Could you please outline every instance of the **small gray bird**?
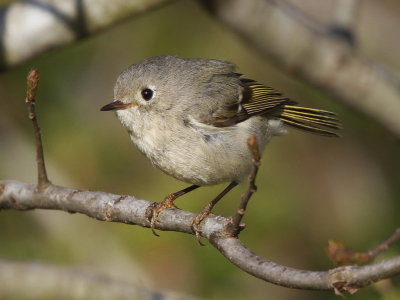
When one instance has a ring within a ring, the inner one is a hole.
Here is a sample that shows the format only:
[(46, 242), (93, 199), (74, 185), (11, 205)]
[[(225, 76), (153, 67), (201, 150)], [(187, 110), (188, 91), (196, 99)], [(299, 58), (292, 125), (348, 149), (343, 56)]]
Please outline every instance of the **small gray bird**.
[(158, 214), (163, 210), (174, 206), (173, 202), (176, 198), (201, 186), (230, 182), (227, 188), (211, 202), (193, 222), (195, 233), (199, 236), (199, 224), (211, 211), (216, 202), (246, 177), (252, 170), (252, 157), (247, 144), (247, 139), (251, 136), (255, 135), (261, 153), (272, 136), (286, 134), (285, 124), (309, 132), (331, 137), (338, 137), (334, 130), (340, 129), (340, 123), (332, 112), (316, 109), (297, 106), (296, 102), (286, 97), (276, 90), (236, 73), (234, 63), (210, 59), (184, 59), (172, 56), (160, 56), (146, 59), (129, 67), (120, 74), (114, 88), (114, 101), (102, 107), (102, 111), (115, 110), (118, 118), (128, 131), (132, 141), (153, 165), (173, 177), (192, 185), (168, 196), (154, 208), (149, 217), (153, 230)]

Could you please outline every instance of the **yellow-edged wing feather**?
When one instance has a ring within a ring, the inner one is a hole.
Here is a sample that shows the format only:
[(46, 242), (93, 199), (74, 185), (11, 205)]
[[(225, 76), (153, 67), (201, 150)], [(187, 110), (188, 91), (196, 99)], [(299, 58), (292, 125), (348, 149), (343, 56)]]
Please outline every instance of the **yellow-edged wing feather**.
[(341, 128), (341, 124), (334, 113), (329, 111), (298, 106), (296, 101), (291, 100), (278, 91), (270, 87), (264, 85), (253, 80), (241, 77), (241, 74), (233, 74), (238, 76), (243, 89), (239, 98), (238, 96), (238, 102), (233, 103), (229, 106), (225, 106), (221, 113), (213, 117), (212, 124), (217, 127), (221, 127), (232, 126), (249, 118), (256, 115), (279, 119), (285, 124), (289, 126), (309, 132), (326, 136), (333, 137), (340, 136), (334, 131)]
[(340, 136), (334, 131), (341, 128), (341, 124), (334, 113), (329, 111), (298, 106), (296, 102), (286, 97), (278, 91), (272, 88), (259, 83), (250, 79), (242, 79), (241, 80), (245, 88), (244, 95), (248, 95), (242, 100), (242, 110), (239, 114), (243, 120), (254, 115), (264, 115), (267, 117), (274, 117), (280, 119), (285, 124), (289, 126), (309, 132), (334, 137)]

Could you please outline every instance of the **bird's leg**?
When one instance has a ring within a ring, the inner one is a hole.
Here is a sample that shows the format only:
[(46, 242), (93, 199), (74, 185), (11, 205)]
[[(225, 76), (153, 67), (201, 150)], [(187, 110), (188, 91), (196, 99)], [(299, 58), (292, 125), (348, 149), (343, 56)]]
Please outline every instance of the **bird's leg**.
[(176, 207), (173, 202), (179, 197), (199, 187), (198, 185), (192, 185), (184, 189), (171, 194), (166, 197), (165, 197), (163, 201), (159, 203), (154, 203), (148, 207), (146, 214), (148, 219), (150, 223), (150, 228), (151, 228), (154, 235), (158, 236), (158, 235), (155, 231), (155, 224), (157, 220), (158, 215), (164, 210), (168, 208), (176, 208)]
[(201, 244), (200, 239), (201, 230), (200, 229), (200, 224), (211, 212), (213, 208), (218, 202), (221, 199), (232, 189), (239, 184), (235, 181), (233, 181), (219, 194), (212, 201), (206, 205), (203, 209), (192, 221), (192, 226), (194, 233), (195, 231), (197, 241)]

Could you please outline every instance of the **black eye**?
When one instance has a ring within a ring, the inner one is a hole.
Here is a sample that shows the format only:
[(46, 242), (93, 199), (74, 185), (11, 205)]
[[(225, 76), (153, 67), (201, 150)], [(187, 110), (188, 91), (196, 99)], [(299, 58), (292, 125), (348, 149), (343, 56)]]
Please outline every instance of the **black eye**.
[(148, 88), (142, 90), (141, 94), (144, 100), (148, 101), (151, 100), (154, 94), (153, 90), (152, 90)]

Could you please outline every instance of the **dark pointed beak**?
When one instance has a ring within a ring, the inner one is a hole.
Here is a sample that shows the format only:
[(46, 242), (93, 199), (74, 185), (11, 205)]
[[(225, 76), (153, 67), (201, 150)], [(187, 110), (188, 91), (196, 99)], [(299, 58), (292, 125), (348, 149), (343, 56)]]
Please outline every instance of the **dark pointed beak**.
[(123, 102), (119, 100), (116, 100), (108, 104), (103, 106), (100, 110), (103, 111), (118, 110), (125, 109), (128, 107), (132, 106), (136, 106), (136, 104), (130, 103), (123, 103)]

